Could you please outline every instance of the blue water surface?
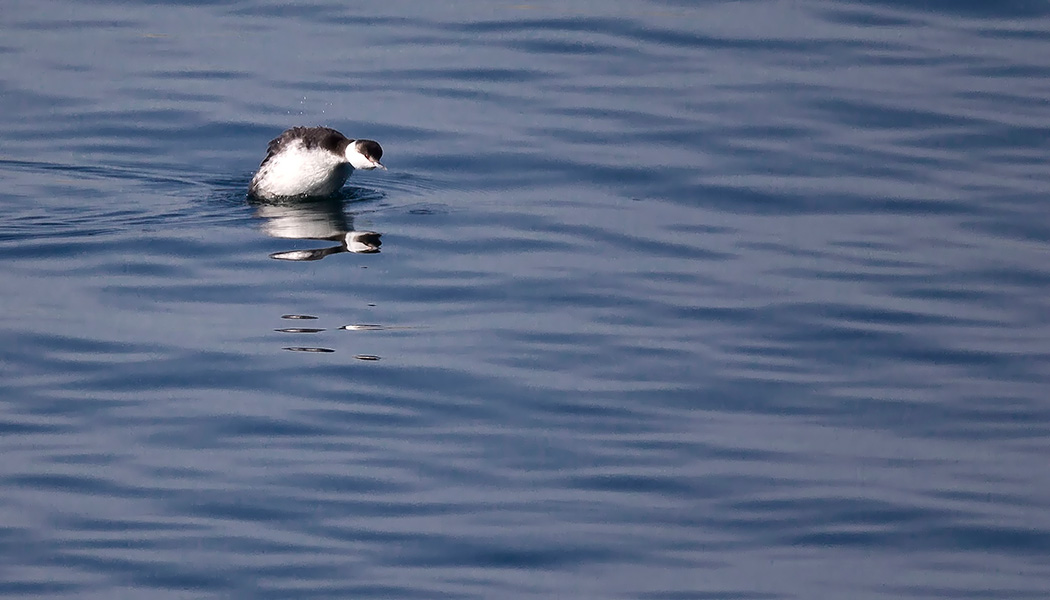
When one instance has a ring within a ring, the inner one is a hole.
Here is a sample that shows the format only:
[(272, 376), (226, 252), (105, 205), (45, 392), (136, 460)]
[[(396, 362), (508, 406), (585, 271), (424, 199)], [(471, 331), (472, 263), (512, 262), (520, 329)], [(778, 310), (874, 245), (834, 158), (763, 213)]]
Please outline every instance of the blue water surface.
[[(5, 5), (0, 21), (0, 597), (104, 599), (420, 598), (729, 599), (1043, 599), (1050, 593), (1050, 239), (1050, 7), (1036, 2), (762, 0), (525, 3), (129, 2), (46, 0)], [(389, 171), (356, 173), (339, 198), (306, 202), (249, 202), (245, 188), (269, 141), (288, 126), (320, 124), (382, 142)], [(368, 252), (341, 241), (351, 231), (381, 234), (380, 252)]]

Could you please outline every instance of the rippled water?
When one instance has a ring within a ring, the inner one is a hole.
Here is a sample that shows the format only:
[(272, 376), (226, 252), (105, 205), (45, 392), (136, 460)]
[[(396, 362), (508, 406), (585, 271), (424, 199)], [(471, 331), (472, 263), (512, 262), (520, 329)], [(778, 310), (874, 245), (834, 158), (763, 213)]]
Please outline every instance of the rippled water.
[[(0, 537), (0, 596), (15, 598), (643, 598), (651, 599), (1044, 598), (1050, 585), (1050, 316), (1050, 174), (1050, 8), (1036, 2), (796, 2), (342, 3), (131, 3), (49, 1), (6, 5), (0, 17)], [(251, 204), (243, 192), (271, 137), (297, 124), (324, 124), (383, 143), (388, 172), (357, 173), (338, 200)]]

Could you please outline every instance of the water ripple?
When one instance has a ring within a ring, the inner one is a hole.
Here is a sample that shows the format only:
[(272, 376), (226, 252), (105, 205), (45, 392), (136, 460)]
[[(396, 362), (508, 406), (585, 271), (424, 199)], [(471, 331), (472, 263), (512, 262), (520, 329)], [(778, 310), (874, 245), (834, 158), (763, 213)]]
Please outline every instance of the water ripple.
[[(1045, 596), (1048, 493), (1040, 478), (1050, 434), (1046, 215), (1048, 10), (1025, 2), (753, 2), (457, 6), (395, 2), (365, 7), (329, 2), (170, 3), (138, 8), (121, 3), (56, 1), (8, 10), (0, 100), (1, 252), (0, 397), (0, 550), (6, 558), (2, 597), (429, 598), (1040, 598)], [(287, 126), (324, 124), (383, 142), (389, 172), (356, 173), (340, 196), (316, 203), (249, 203), (244, 190), (270, 139)]]

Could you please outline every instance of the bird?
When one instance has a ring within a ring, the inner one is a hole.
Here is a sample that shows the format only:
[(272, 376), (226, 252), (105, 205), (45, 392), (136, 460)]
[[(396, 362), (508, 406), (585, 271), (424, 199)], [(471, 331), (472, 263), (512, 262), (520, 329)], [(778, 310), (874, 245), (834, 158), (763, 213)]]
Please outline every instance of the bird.
[(387, 169), (380, 163), (383, 153), (382, 147), (376, 141), (365, 139), (349, 139), (334, 128), (320, 127), (292, 127), (269, 142), (266, 155), (252, 179), (249, 188), (249, 195), (262, 199), (273, 199), (289, 197), (321, 197), (330, 196), (338, 192), (355, 169)]

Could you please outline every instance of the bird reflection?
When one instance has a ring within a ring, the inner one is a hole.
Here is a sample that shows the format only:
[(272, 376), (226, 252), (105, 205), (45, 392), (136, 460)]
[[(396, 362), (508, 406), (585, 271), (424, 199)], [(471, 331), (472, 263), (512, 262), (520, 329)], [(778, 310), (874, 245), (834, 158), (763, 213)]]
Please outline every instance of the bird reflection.
[(270, 236), (283, 239), (330, 240), (339, 244), (323, 248), (277, 252), (270, 254), (271, 258), (282, 260), (303, 261), (319, 260), (327, 256), (344, 252), (365, 253), (380, 252), (381, 234), (370, 231), (356, 231), (353, 227), (353, 215), (345, 213), (342, 198), (310, 199), (252, 200), (257, 216), (263, 219), (262, 229)]

